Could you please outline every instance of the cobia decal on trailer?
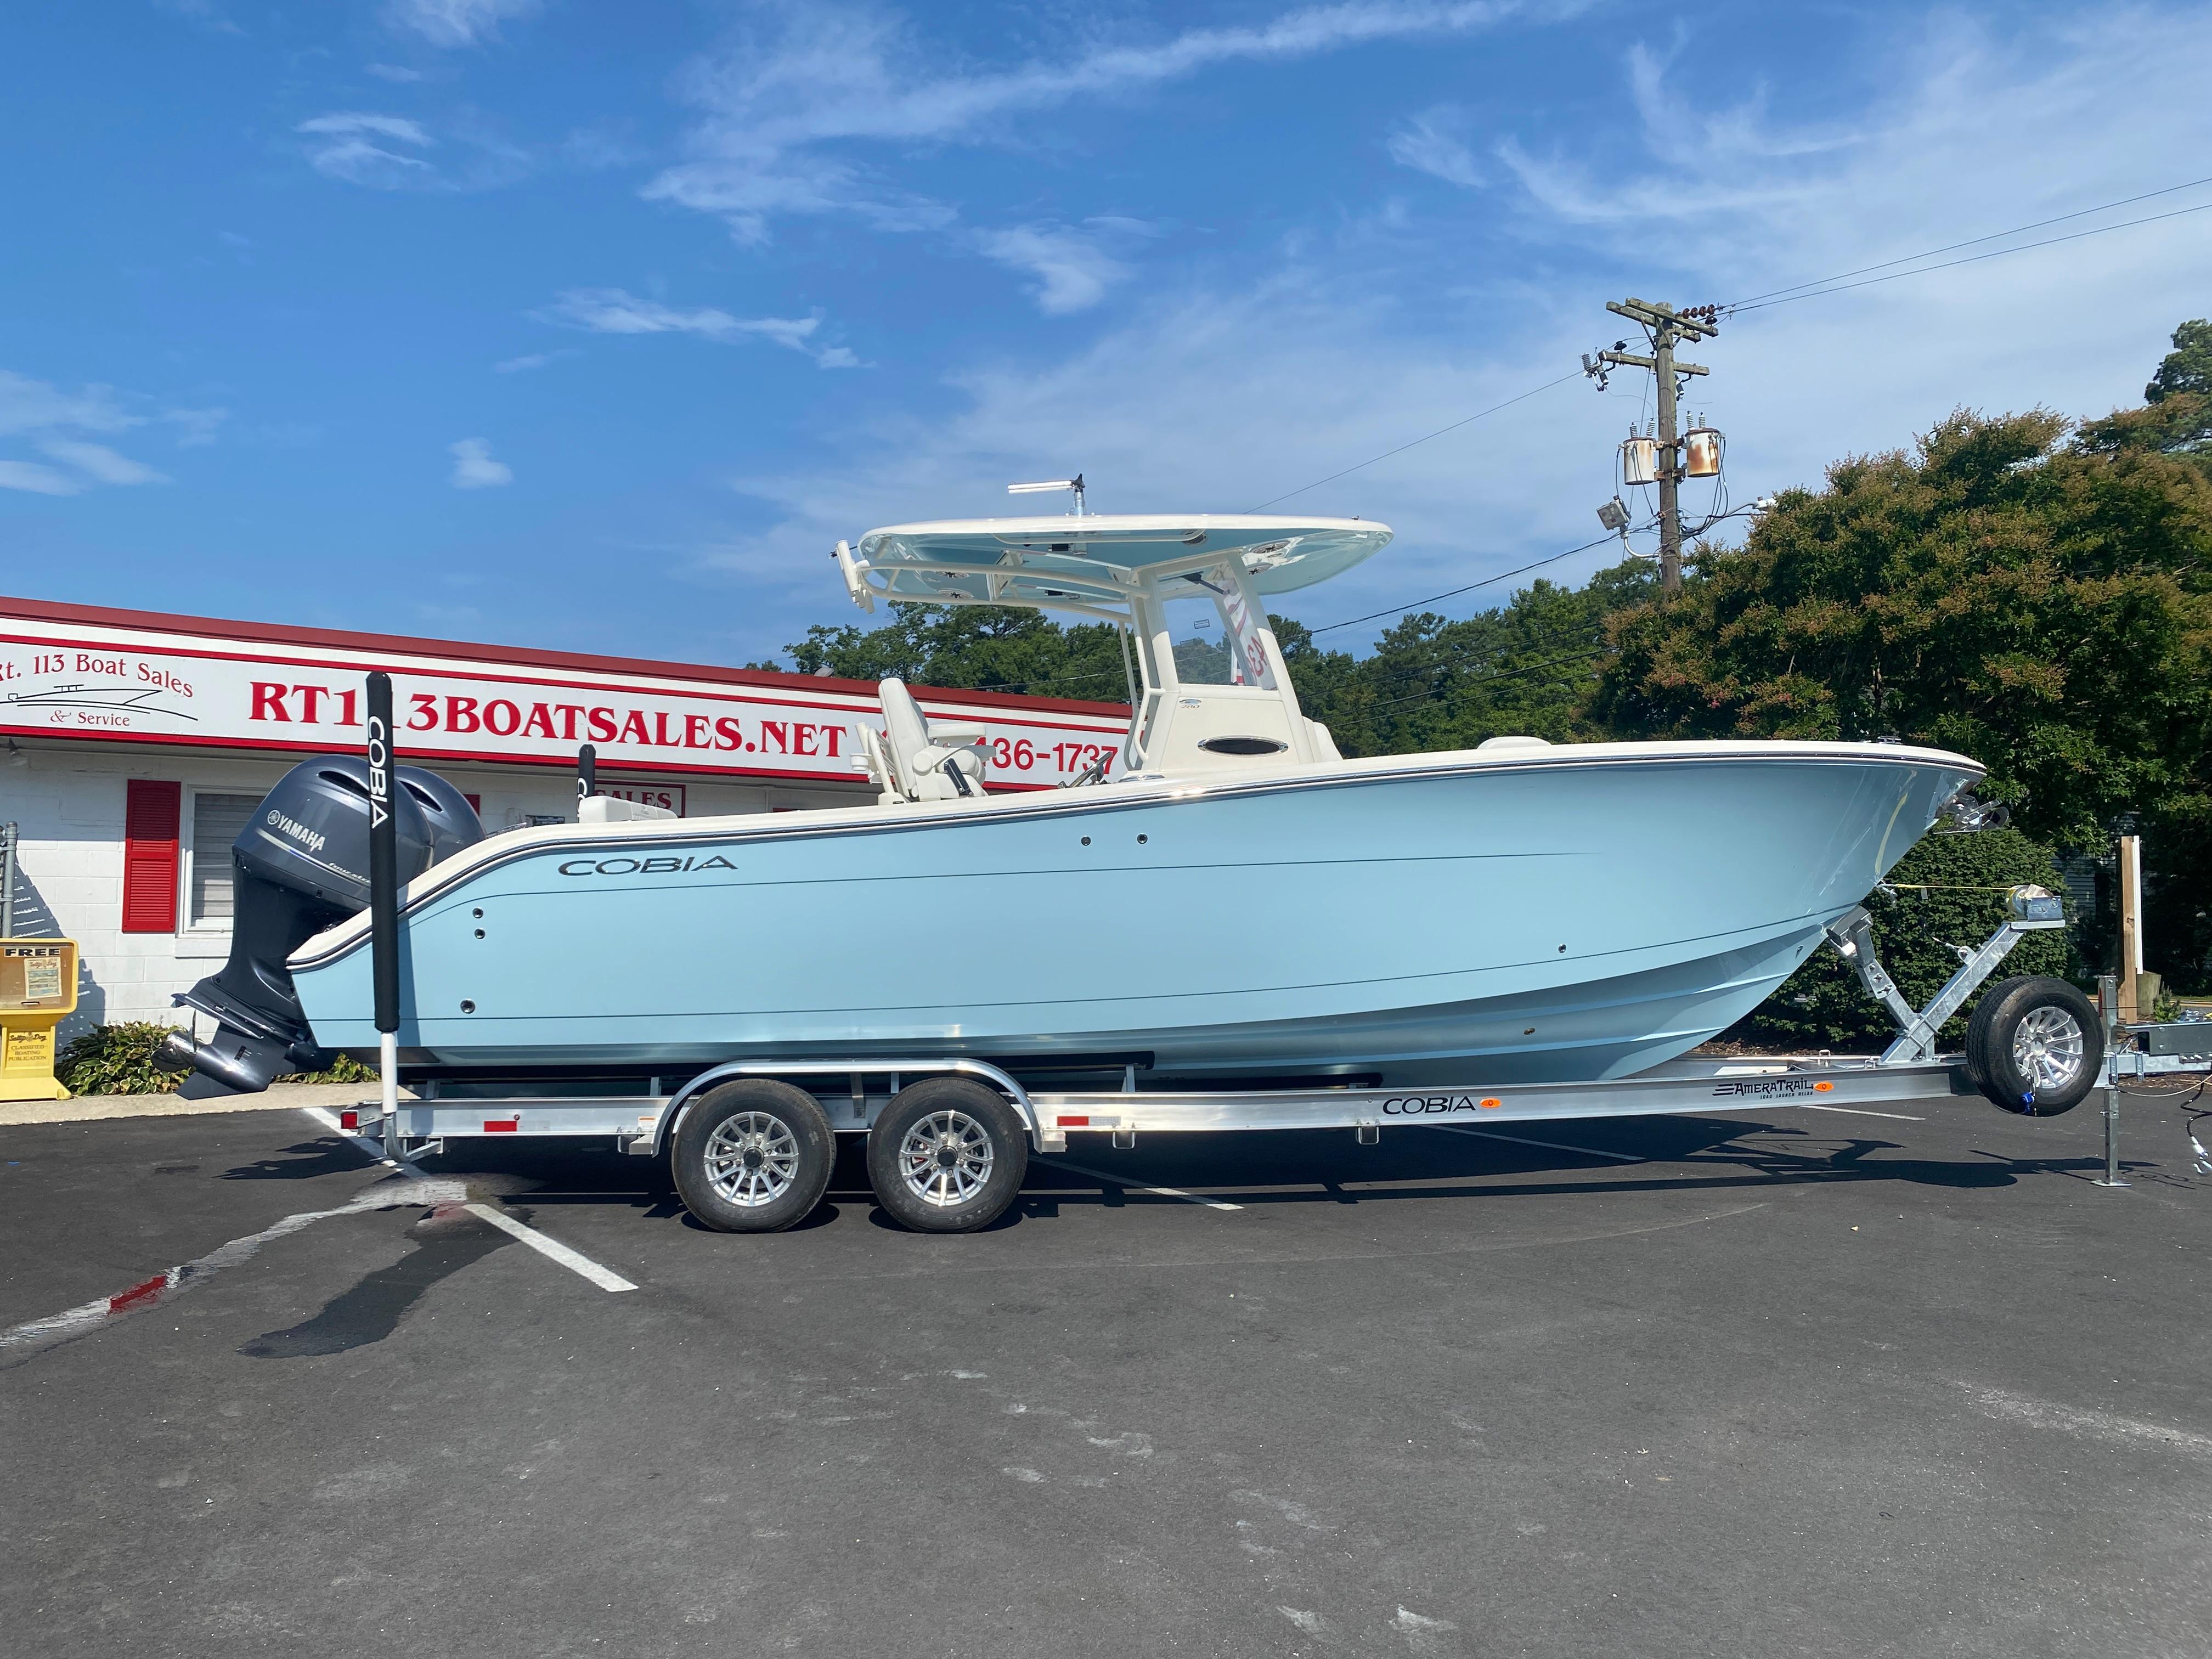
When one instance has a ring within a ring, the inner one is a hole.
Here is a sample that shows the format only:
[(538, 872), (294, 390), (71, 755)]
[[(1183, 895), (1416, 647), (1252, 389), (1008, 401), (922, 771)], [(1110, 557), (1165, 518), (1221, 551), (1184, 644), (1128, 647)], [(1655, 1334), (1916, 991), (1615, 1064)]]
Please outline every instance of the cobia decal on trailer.
[(1392, 1115), (1427, 1115), (1457, 1112), (1501, 1109), (1503, 1100), (1494, 1097), (1478, 1097), (1464, 1095), (1438, 1095), (1392, 1097), (1382, 1102), (1381, 1109), (1383, 1114)]

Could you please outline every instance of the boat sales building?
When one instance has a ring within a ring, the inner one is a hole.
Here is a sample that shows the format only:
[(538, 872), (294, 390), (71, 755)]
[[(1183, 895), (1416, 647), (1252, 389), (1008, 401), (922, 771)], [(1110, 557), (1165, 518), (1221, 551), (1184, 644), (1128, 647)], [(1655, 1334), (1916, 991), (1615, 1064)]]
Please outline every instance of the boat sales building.
[[(277, 778), (307, 755), (360, 749), (365, 676), (379, 668), (392, 674), (401, 762), (434, 768), (470, 797), (488, 831), (574, 819), (579, 746), (594, 746), (600, 790), (690, 817), (871, 805), (876, 790), (859, 765), (856, 726), (884, 726), (876, 686), (869, 682), (305, 628), (283, 627), (0, 598), (0, 826), (16, 826), (15, 932), (76, 938), (82, 951), (78, 1013), (60, 1035), (118, 1020), (175, 1020), (171, 997), (216, 968), (229, 949), (232, 842)], [(984, 726), (994, 758), (989, 787), (1032, 790), (1068, 781), (1119, 744), (1127, 714), (1120, 705), (916, 688), (925, 714)]]

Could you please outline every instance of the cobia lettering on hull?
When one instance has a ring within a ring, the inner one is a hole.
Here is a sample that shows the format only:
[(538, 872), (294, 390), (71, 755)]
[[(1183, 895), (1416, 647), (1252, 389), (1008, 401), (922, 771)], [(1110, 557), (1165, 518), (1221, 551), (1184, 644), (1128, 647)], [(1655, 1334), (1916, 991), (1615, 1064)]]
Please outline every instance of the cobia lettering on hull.
[(738, 866), (720, 854), (703, 856), (653, 855), (641, 858), (624, 855), (597, 859), (579, 859), (568, 860), (557, 866), (558, 873), (565, 877), (653, 874), (696, 873), (714, 870), (736, 870)]

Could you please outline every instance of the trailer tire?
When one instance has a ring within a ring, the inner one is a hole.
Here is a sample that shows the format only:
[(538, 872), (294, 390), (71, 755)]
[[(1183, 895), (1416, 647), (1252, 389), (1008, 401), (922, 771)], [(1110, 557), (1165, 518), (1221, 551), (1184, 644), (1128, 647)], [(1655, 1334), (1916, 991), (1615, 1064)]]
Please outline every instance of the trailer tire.
[(688, 1106), (674, 1138), (672, 1164), (677, 1191), (693, 1217), (708, 1228), (731, 1232), (774, 1232), (793, 1226), (816, 1209), (828, 1184), (835, 1161), (836, 1140), (826, 1114), (815, 1097), (790, 1084), (750, 1077), (727, 1082), (708, 1090)]
[(1012, 1107), (997, 1091), (969, 1078), (939, 1074), (904, 1087), (889, 1103), (868, 1135), (867, 1164), (872, 1187), (885, 1211), (902, 1224), (918, 1232), (953, 1233), (977, 1231), (998, 1218), (1013, 1200), (1025, 1176), (1029, 1149), (1025, 1126)]
[(1968, 1075), (1984, 1096), (2004, 1110), (2025, 1115), (2051, 1116), (2068, 1111), (2085, 1098), (2098, 1081), (2104, 1054), (2103, 1028), (2094, 1006), (2080, 991), (2063, 980), (2017, 975), (1989, 988), (1977, 1004), (1966, 1029), (1966, 1060)]

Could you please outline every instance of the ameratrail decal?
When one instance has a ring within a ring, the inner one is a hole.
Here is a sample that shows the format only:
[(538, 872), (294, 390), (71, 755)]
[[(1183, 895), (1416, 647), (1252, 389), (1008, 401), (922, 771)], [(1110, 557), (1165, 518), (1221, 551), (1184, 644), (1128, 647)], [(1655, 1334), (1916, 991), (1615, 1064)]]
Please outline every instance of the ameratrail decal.
[(1833, 1091), (1833, 1081), (1809, 1079), (1802, 1077), (1770, 1076), (1759, 1078), (1725, 1080), (1716, 1085), (1713, 1092), (1715, 1097), (1744, 1097), (1766, 1098), (1798, 1096)]

